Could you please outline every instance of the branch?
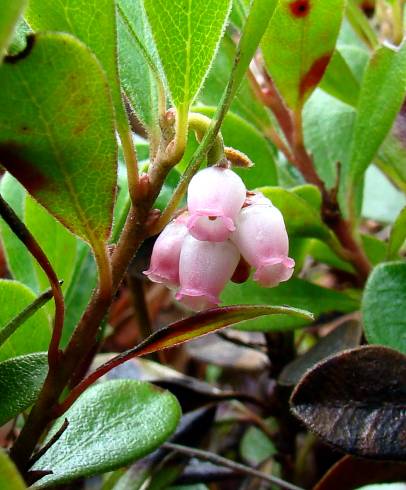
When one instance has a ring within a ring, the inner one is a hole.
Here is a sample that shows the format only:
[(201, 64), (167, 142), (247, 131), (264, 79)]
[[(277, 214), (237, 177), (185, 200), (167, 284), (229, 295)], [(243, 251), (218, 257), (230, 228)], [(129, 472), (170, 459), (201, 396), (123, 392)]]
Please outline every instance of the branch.
[(278, 485), (280, 488), (288, 490), (303, 490), (302, 488), (285, 481), (279, 478), (262, 472), (247, 466), (222, 457), (210, 452), (198, 449), (167, 442), (163, 444), (163, 448), (184, 454), (192, 458), (196, 458), (210, 462), (214, 464), (232, 469), (236, 472), (258, 478), (274, 485)]

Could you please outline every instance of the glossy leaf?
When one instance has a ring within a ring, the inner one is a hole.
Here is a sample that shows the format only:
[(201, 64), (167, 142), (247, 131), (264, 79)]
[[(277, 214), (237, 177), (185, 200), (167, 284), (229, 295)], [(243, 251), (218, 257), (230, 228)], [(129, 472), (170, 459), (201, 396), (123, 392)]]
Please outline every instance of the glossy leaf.
[[(236, 148), (248, 156), (255, 166), (248, 169), (232, 168), (236, 173), (240, 175), (248, 189), (253, 189), (265, 184), (272, 185), (277, 185), (277, 172), (274, 154), (273, 150), (268, 141), (264, 138), (262, 134), (240, 117), (230, 112), (229, 112), (224, 119), (221, 130), (225, 145), (231, 147)], [(212, 117), (215, 112), (215, 108), (205, 107), (198, 107), (193, 110)]]
[(402, 246), (406, 239), (406, 207), (404, 207), (398, 216), (394, 224), (393, 225), (389, 239), (387, 255), (387, 259), (395, 259), (397, 256)]
[[(357, 184), (374, 157), (389, 131), (402, 104), (406, 93), (406, 44), (397, 51), (389, 47), (384, 46), (377, 50), (371, 59), (365, 73), (361, 88), (354, 131), (350, 160), (346, 179), (343, 179), (343, 186)], [(347, 192), (347, 205), (353, 198), (353, 193)], [(379, 92), (375, 88), (379, 86)]]
[[(339, 312), (350, 312), (356, 310), (359, 306), (358, 301), (343, 293), (318, 286), (304, 280), (295, 278), (281, 284), (276, 288), (264, 288), (252, 280), (239, 284), (229, 283), (221, 295), (222, 300), (225, 305), (238, 303), (255, 304), (287, 304), (310, 311), (317, 317), (322, 314), (334, 311)], [(268, 318), (259, 318), (241, 323), (235, 327), (242, 330), (263, 331), (281, 331), (299, 327), (308, 324), (308, 319), (289, 317), (285, 315), (276, 315)]]
[[(38, 294), (40, 290), (38, 280), (33, 258), (25, 246), (16, 236), (4, 220), (0, 219), (0, 228), (1, 238), (7, 262), (8, 268), (13, 278), (24, 284)], [(0, 192), (3, 197), (22, 221), (24, 221), (25, 209), (25, 201), (26, 191), (13, 176), (7, 172), (1, 179), (0, 188)]]
[(158, 75), (159, 61), (141, 0), (122, 0), (118, 1), (117, 24), (119, 51), (119, 70), (122, 86), (131, 104), (140, 120), (150, 133), (158, 123), (158, 102), (157, 85), (151, 63)]
[(12, 37), (15, 26), (27, 3), (27, 0), (15, 0), (11, 1), (5, 0), (1, 0), (0, 5), (1, 16), (0, 17), (0, 63), (4, 55), (6, 49)]
[(406, 357), (391, 349), (375, 346), (364, 346), (337, 354), (320, 363), (306, 373), (294, 390), (291, 399), (291, 408), (294, 414), (311, 430), (328, 443), (345, 452), (363, 457), (393, 460), (404, 460), (406, 453), (405, 437), (406, 433), (406, 414), (404, 409), (406, 401)]
[(329, 94), (335, 97), (341, 101), (349, 105), (354, 107), (357, 105), (360, 88), (358, 81), (339, 50), (335, 50), (330, 62), (320, 83), (320, 88)]
[(0, 449), (0, 488), (11, 490), (24, 490), (27, 488), (22, 478), (17, 469), (9, 457), (4, 449)]
[(35, 484), (35, 488), (41, 488), (73, 480), (80, 477), (95, 475), (122, 467), (143, 457), (157, 448), (174, 432), (180, 417), (180, 409), (176, 400), (170, 393), (162, 391), (147, 383), (130, 380), (115, 380), (91, 386), (62, 417), (56, 421), (49, 435), (48, 439), (60, 428), (65, 418), (69, 421), (69, 425), (58, 440), (35, 464), (32, 469), (36, 471), (53, 471)]
[[(10, 58), (0, 68), (0, 78), (2, 82), (0, 124), (2, 128), (0, 140), (0, 161), (27, 189), (52, 214), (73, 232), (88, 241), (96, 248), (107, 238), (110, 230), (116, 175), (116, 144), (113, 121), (113, 113), (102, 69), (88, 49), (70, 35), (51, 33), (31, 36), (29, 45), (24, 53), (15, 58)], [(15, 112), (16, 104), (22, 109)]]
[(292, 386), (298, 383), (300, 379), (305, 373), (309, 369), (319, 362), (331, 355), (347, 349), (353, 348), (358, 346), (361, 340), (362, 332), (362, 328), (360, 322), (353, 320), (349, 320), (336, 327), (333, 331), (321, 339), (310, 349), (304, 354), (298, 357), (290, 363), (285, 366), (278, 378), (278, 383), (287, 386)]
[[(51, 331), (47, 316), (42, 310), (38, 310), (37, 312), (21, 325), (18, 329), (0, 348), (0, 361), (21, 355), (35, 352), (46, 351), (49, 343)], [(0, 280), (0, 303), (2, 306), (0, 310), (0, 328), (2, 328), (11, 320), (15, 317), (26, 307), (35, 301), (36, 297), (32, 291), (22, 284), (14, 281), (4, 280)]]
[(362, 312), (365, 330), (365, 334), (369, 343), (380, 344), (394, 348), (406, 354), (406, 299), (405, 295), (406, 273), (406, 262), (381, 263), (373, 271), (368, 280), (364, 293), (362, 304)]
[(37, 353), (16, 357), (0, 362), (0, 388), (1, 392), (0, 405), (0, 426), (15, 417), (20, 413), (30, 407), (35, 401), (41, 389), (48, 371), (48, 362), (46, 353)]
[(202, 2), (198, 0), (144, 0), (144, 5), (158, 52), (166, 77), (174, 105), (182, 112), (187, 111), (202, 85), (220, 41), (229, 12), (231, 2), (227, 0), (209, 0)]
[(62, 0), (56, 2), (52, 0), (30, 0), (26, 15), (29, 23), (35, 31), (54, 31), (70, 33), (87, 45), (96, 56), (105, 70), (110, 87), (117, 118), (126, 123), (126, 116), (124, 112), (118, 75), (117, 58), (116, 27), (116, 10), (114, 0)]
[(280, 0), (262, 42), (262, 49), (267, 67), (279, 91), (289, 107), (295, 110), (300, 110), (306, 100), (321, 80), (333, 54), (336, 40), (343, 16), (345, 2), (341, 0), (332, 0), (327, 3), (322, 0)]

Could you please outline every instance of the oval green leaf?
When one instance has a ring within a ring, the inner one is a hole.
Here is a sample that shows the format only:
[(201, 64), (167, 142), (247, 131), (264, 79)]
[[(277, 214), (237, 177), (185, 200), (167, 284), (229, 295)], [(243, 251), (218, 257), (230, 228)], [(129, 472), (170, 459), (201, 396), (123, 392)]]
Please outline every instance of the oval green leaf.
[[(18, 329), (0, 348), (0, 361), (15, 357), (21, 355), (36, 352), (46, 351), (50, 340), (51, 330), (46, 314), (41, 310), (39, 310), (22, 324)], [(4, 280), (0, 280), (0, 303), (2, 306), (0, 309), (0, 329), (4, 327), (24, 309), (36, 300), (36, 297), (32, 291), (22, 284), (15, 281)]]
[(98, 474), (113, 470), (134, 462), (159, 447), (175, 430), (181, 414), (178, 402), (174, 396), (147, 383), (130, 380), (115, 380), (97, 384), (90, 387), (62, 417), (56, 421), (48, 437), (48, 441), (58, 430), (66, 418), (70, 424), (57, 441), (33, 466), (33, 471), (52, 471), (53, 473), (42, 478), (34, 487), (41, 488), (73, 480), (77, 478)]
[[(1, 90), (0, 95), (0, 126), (2, 130), (0, 137), (0, 161), (27, 189), (44, 207), (68, 228), (97, 248), (107, 239), (110, 231), (116, 181), (116, 145), (113, 112), (108, 89), (102, 69), (93, 55), (85, 46), (70, 35), (54, 33), (31, 36), (26, 50), (13, 58), (6, 58), (0, 69)], [(16, 103), (21, 108), (15, 111)]]
[(344, 0), (331, 0), (327, 2), (323, 0), (280, 0), (262, 42), (262, 49), (267, 67), (278, 89), (289, 107), (295, 110), (301, 110), (305, 101), (320, 82), (332, 57), (344, 12)]
[(381, 344), (398, 350), (406, 354), (406, 298), (405, 294), (406, 276), (406, 262), (396, 262), (392, 263), (384, 263), (377, 266), (373, 271), (368, 280), (364, 293), (362, 304), (362, 312), (366, 337), (370, 343), (377, 344)]
[(0, 401), (0, 426), (15, 417), (20, 413), (30, 407), (35, 401), (40, 391), (46, 377), (48, 370), (47, 353), (34, 353), (9, 359), (0, 363), (0, 390), (1, 394)]
[(217, 50), (231, 6), (230, 0), (144, 0), (144, 5), (158, 52), (166, 77), (173, 102), (181, 113), (185, 114), (201, 87)]
[(402, 246), (406, 239), (406, 207), (404, 207), (398, 216), (392, 228), (389, 239), (387, 254), (387, 259), (395, 259), (397, 256)]

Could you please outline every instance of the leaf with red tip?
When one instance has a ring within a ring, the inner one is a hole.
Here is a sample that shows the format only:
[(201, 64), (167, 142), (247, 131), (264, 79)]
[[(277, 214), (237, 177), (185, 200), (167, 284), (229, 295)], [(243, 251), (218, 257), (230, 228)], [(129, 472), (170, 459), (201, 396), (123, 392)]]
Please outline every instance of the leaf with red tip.
[(331, 445), (345, 452), (362, 457), (386, 460), (405, 460), (406, 454), (406, 356), (394, 350), (379, 346), (364, 346), (336, 354), (318, 364), (305, 374), (293, 392), (291, 399), (291, 407), (294, 414), (310, 429)]
[(280, 0), (262, 42), (262, 49), (267, 67), (279, 91), (289, 107), (300, 111), (304, 103), (322, 79), (333, 54), (344, 11), (344, 0), (331, 0), (327, 2), (323, 0)]

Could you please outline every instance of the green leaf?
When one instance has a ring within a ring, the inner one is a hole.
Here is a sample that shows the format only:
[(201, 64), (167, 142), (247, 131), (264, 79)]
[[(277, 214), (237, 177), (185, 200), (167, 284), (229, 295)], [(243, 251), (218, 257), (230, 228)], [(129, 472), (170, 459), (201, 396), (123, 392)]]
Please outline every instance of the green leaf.
[[(236, 52), (236, 47), (234, 42), (226, 33), (220, 45), (220, 47), (204, 85), (199, 95), (198, 100), (208, 106), (217, 106), (220, 102), (224, 90), (227, 84), (233, 65)], [(240, 116), (248, 122), (252, 123), (256, 128), (262, 131), (271, 126), (270, 114), (254, 94), (247, 78), (243, 78), (239, 89), (235, 96), (231, 106), (231, 111)]]
[[(0, 68), (0, 78), (1, 82), (0, 103), (2, 110), (0, 114), (0, 161), (27, 189), (44, 207), (74, 233), (86, 240), (97, 250), (110, 232), (116, 177), (116, 143), (114, 131), (113, 112), (103, 72), (96, 59), (84, 45), (67, 34), (49, 33), (32, 36), (24, 53), (17, 58), (10, 58)], [(16, 103), (20, 109), (16, 112)]]
[(118, 4), (117, 25), (119, 52), (119, 70), (121, 83), (125, 92), (140, 120), (150, 133), (158, 129), (158, 102), (157, 85), (155, 76), (159, 76), (158, 69), (159, 61), (141, 0), (120, 0)]
[(27, 489), (21, 476), (13, 463), (9, 457), (4, 449), (0, 449), (0, 488), (11, 490), (23, 490)]
[(34, 487), (41, 488), (113, 470), (132, 463), (158, 448), (175, 430), (180, 417), (180, 408), (174, 396), (147, 383), (130, 380), (114, 380), (91, 386), (62, 417), (56, 421), (48, 436), (48, 440), (61, 426), (65, 417), (70, 424), (57, 441), (35, 464), (32, 469), (38, 471), (51, 470), (53, 474), (43, 477)]
[(271, 440), (263, 431), (256, 427), (249, 427), (242, 438), (240, 444), (240, 452), (244, 460), (253, 466), (258, 466), (267, 459), (273, 456), (278, 452), (274, 444)]
[(406, 239), (406, 207), (404, 207), (398, 216), (394, 224), (393, 225), (389, 239), (387, 254), (387, 259), (393, 259), (397, 258), (397, 256), (402, 246)]
[[(62, 290), (66, 291), (71, 281), (72, 275), (75, 265), (77, 250), (77, 239), (45, 210), (29, 196), (27, 194), (25, 205), (25, 223), (30, 232), (31, 232), (45, 253), (59, 279), (63, 281)], [(49, 280), (39, 265), (33, 260), (35, 269), (38, 277), (38, 281), (41, 291), (49, 286)]]
[(158, 52), (166, 77), (173, 102), (179, 112), (185, 115), (203, 83), (214, 57), (225, 26), (231, 5), (230, 0), (207, 0), (203, 2), (199, 0), (144, 0), (144, 5)]
[(77, 260), (72, 276), (72, 280), (65, 296), (65, 319), (61, 342), (62, 347), (66, 346), (76, 325), (77, 325), (90, 299), (91, 294), (97, 283), (97, 269), (94, 257), (89, 248), (85, 243), (81, 242), (78, 247)]
[[(40, 289), (32, 255), (28, 251), (24, 244), (20, 241), (3, 219), (0, 219), (0, 230), (3, 247), (5, 254), (8, 268), (14, 279), (24, 284), (37, 293), (39, 293)], [(21, 220), (24, 221), (24, 216), (25, 198), (26, 194), (25, 190), (13, 176), (7, 172), (1, 179), (0, 188), (0, 192), (3, 197), (9, 204)]]
[(362, 310), (365, 332), (368, 342), (375, 344), (381, 344), (398, 350), (403, 353), (406, 353), (406, 300), (405, 295), (406, 273), (406, 262), (395, 262), (393, 263), (384, 263), (377, 266), (373, 271), (368, 280), (364, 293), (362, 304)]
[(262, 49), (267, 67), (279, 91), (289, 107), (295, 110), (300, 110), (306, 100), (322, 79), (333, 53), (344, 11), (344, 0), (331, 0), (327, 3), (323, 0), (280, 0), (262, 42)]
[(2, 395), (0, 399), (0, 426), (15, 417), (20, 413), (30, 407), (35, 401), (42, 387), (48, 371), (48, 362), (46, 353), (34, 353), (9, 359), (0, 363), (0, 389)]
[[(106, 72), (111, 91), (117, 119), (127, 125), (127, 121), (122, 102), (120, 85), (118, 76), (117, 57), (116, 28), (116, 10), (114, 0), (61, 0), (56, 2), (52, 0), (30, 0), (26, 15), (29, 23), (35, 31), (58, 31), (72, 34), (89, 47), (96, 56)], [(106, 91), (102, 88), (101, 92)]]
[(0, 0), (0, 9), (1, 13), (0, 20), (0, 64), (2, 60), (6, 49), (12, 37), (14, 30), (15, 26), (27, 3), (27, 0), (15, 0), (11, 1), (7, 0)]
[(348, 161), (349, 154), (354, 122), (356, 113), (354, 109), (320, 90), (316, 90), (309, 99), (304, 107), (303, 116), (303, 124), (306, 147), (311, 151), (317, 172), (328, 188), (332, 188), (336, 183), (337, 165), (338, 161), (342, 164)]
[[(324, 313), (337, 312), (350, 312), (356, 310), (359, 306), (358, 301), (343, 293), (321, 287), (306, 281), (296, 278), (280, 284), (278, 287), (269, 289), (261, 286), (251, 279), (242, 284), (229, 283), (221, 295), (221, 300), (225, 305), (238, 303), (253, 304), (289, 304), (295, 307), (311, 311), (317, 317)], [(242, 330), (263, 331), (281, 331), (299, 327), (308, 324), (308, 320), (301, 318), (296, 318), (285, 315), (276, 315), (272, 317), (254, 319), (240, 323), (237, 328)]]
[[(247, 155), (254, 164), (252, 168), (245, 169), (235, 168), (233, 169), (243, 180), (248, 189), (252, 189), (264, 185), (277, 185), (277, 170), (273, 151), (269, 143), (261, 133), (239, 116), (229, 112), (224, 119), (221, 130), (225, 145), (238, 149)], [(213, 118), (216, 109), (211, 107), (198, 107), (193, 110)]]
[[(51, 330), (46, 314), (41, 310), (39, 310), (25, 322), (18, 329), (0, 348), (0, 361), (21, 355), (36, 352), (47, 351)], [(0, 303), (2, 307), (0, 310), (0, 329), (4, 327), (7, 323), (15, 317), (26, 307), (30, 304), (35, 301), (36, 297), (32, 291), (22, 284), (15, 281), (4, 280), (0, 280)]]
[(406, 43), (397, 51), (386, 46), (379, 48), (372, 57), (367, 67), (361, 87), (353, 138), (351, 154), (348, 169), (346, 169), (346, 178), (342, 179), (343, 193), (347, 196), (344, 209), (348, 211), (354, 198), (352, 187), (360, 182), (366, 169), (373, 159), (391, 127), (404, 99), (406, 90)]
[(357, 105), (360, 88), (359, 83), (339, 50), (335, 50), (330, 62), (320, 83), (320, 88), (329, 94), (349, 105), (354, 107)]

